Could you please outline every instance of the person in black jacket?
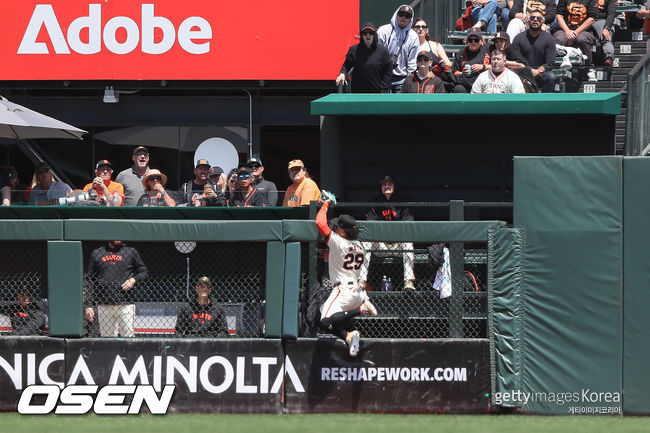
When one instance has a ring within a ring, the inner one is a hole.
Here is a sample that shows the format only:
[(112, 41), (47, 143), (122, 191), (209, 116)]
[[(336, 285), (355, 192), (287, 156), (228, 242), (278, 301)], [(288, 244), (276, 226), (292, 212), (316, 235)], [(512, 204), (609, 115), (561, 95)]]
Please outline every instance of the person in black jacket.
[(219, 304), (210, 298), (211, 288), (211, 283), (209, 277), (203, 276), (198, 281), (195, 289), (197, 293), (197, 297), (192, 299), (189, 304), (184, 306), (179, 315), (176, 325), (176, 336), (182, 336), (229, 337), (228, 328), (224, 310)]
[(538, 10), (534, 10), (529, 13), (529, 26), (528, 30), (517, 35), (512, 42), (512, 47), (518, 51), (525, 58), (537, 85), (545, 93), (553, 93), (556, 81), (556, 77), (552, 70), (554, 66), (557, 53), (554, 37), (542, 30), (544, 16), (542, 12)]
[(442, 80), (431, 71), (433, 54), (428, 51), (422, 51), (417, 56), (417, 70), (408, 75), (401, 89), (401, 93), (446, 93)]
[(598, 14), (596, 6), (596, 0), (559, 0), (557, 8), (557, 20), (559, 28), (553, 35), (556, 44), (567, 46), (571, 46), (579, 48), (586, 57), (585, 66), (593, 66), (592, 55), (592, 49), (596, 42), (596, 38), (592, 30), (592, 26), (596, 19)]
[[(378, 183), (380, 187), (380, 192), (373, 201), (378, 202), (385, 203), (383, 206), (369, 208), (365, 218), (370, 221), (413, 221), (414, 219), (407, 207), (396, 207), (392, 204), (405, 201), (407, 200), (397, 193), (397, 183), (393, 177), (389, 176), (385, 176)], [(414, 282), (415, 278), (413, 269), (414, 261), (413, 244), (410, 242), (396, 243), (374, 242), (364, 242), (365, 257), (361, 271), (361, 280), (367, 281), (371, 250), (397, 250), (400, 252), (374, 252), (378, 256), (402, 256), (404, 267), (404, 291), (411, 291), (415, 290)]]
[(371, 22), (367, 22), (360, 30), (361, 41), (356, 45), (350, 47), (340, 71), (340, 75), (336, 79), (336, 85), (338, 86), (345, 82), (346, 75), (352, 71), (351, 89), (352, 93), (387, 93), (390, 85), (393, 66), (388, 50), (384, 46), (378, 45), (376, 27)]
[(84, 296), (85, 312), (86, 319), (93, 323), (95, 319), (95, 311), (93, 306), (97, 305), (97, 312), (101, 336), (116, 336), (119, 328), (119, 334), (123, 337), (134, 337), (135, 304), (133, 300), (132, 291), (135, 284), (148, 278), (148, 271), (138, 251), (134, 248), (126, 246), (120, 241), (109, 241), (107, 245), (97, 248), (91, 254), (87, 271)]
[[(480, 73), (488, 69), (490, 63), (490, 59), (488, 47), (484, 42), (481, 31), (476, 29), (468, 31), (466, 39), (467, 46), (457, 54), (452, 67), (452, 72), (451, 76), (453, 93), (470, 93), (473, 84)], [(444, 78), (450, 74), (443, 74)]]
[(250, 169), (252, 178), (252, 185), (256, 188), (258, 193), (264, 197), (265, 206), (277, 206), (278, 195), (277, 188), (275, 184), (263, 178), (264, 167), (260, 158), (250, 158), (247, 162), (247, 167)]
[(10, 320), (12, 329), (11, 335), (45, 335), (46, 314), (33, 302), (32, 295), (25, 291), (21, 291), (17, 297), (18, 305), (6, 312), (10, 316)]

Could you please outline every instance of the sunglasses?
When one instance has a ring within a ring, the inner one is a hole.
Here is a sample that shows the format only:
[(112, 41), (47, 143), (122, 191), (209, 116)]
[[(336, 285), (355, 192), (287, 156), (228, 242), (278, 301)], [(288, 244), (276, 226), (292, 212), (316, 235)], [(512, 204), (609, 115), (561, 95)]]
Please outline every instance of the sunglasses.
[(476, 43), (480, 42), (480, 39), (478, 38), (468, 38), (467, 41), (469, 43)]
[(97, 169), (101, 172), (105, 171), (108, 172), (112, 172), (113, 170), (112, 168), (108, 167), (100, 167)]
[(412, 27), (415, 29), (426, 29), (429, 27), (426, 25), (417, 25)]
[(14, 178), (18, 175), (14, 172), (10, 172), (9, 174), (8, 172), (8, 177), (10, 178)]
[(529, 20), (532, 21), (541, 21), (539, 22), (543, 21), (544, 18), (540, 16), (529, 16)]
[(411, 14), (403, 12), (399, 12), (401, 13), (398, 13), (398, 17), (410, 19), (412, 16)]
[(251, 175), (249, 174), (242, 174), (238, 175), (238, 178), (241, 179), (247, 179), (251, 177)]
[(159, 176), (152, 176), (148, 178), (148, 181), (156, 181), (161, 182), (162, 178)]

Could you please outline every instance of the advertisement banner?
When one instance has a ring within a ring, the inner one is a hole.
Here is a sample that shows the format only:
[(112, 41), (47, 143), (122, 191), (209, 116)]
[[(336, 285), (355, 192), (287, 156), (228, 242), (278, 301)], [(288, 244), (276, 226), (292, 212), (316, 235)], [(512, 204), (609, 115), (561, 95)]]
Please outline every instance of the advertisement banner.
[(356, 44), (359, 26), (359, 0), (330, 0), (326, 2), (307, 2), (295, 0), (233, 2), (220, 0), (191, 0), (180, 2), (172, 0), (129, 1), (55, 0), (41, 0), (3, 1), (3, 24), (0, 28), (0, 54), (6, 67), (0, 70), (0, 80), (287, 80), (335, 80), (349, 46)]
[(287, 341), (286, 351), (305, 386), (305, 393), (297, 393), (290, 389), (286, 389), (286, 410), (292, 413), (339, 412), (451, 413), (483, 412), (489, 409), (490, 381), (489, 347), (487, 339), (439, 340), (420, 341), (416, 340), (362, 340), (359, 354), (354, 359), (348, 355), (346, 346), (341, 340), (329, 339)]

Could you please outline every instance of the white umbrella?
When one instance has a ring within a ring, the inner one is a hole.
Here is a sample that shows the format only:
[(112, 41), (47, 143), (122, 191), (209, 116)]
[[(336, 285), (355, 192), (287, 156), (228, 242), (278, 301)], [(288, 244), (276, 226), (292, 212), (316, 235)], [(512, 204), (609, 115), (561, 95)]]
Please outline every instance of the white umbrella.
[(0, 137), (20, 139), (37, 138), (72, 138), (81, 139), (81, 136), (87, 132), (65, 123), (17, 104), (11, 102), (0, 96)]

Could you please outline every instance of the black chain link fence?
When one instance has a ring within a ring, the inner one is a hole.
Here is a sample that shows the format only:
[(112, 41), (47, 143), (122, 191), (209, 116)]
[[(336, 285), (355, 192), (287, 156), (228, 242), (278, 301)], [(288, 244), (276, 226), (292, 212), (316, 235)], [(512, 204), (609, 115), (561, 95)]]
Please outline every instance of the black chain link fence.
[[(264, 330), (264, 316), (266, 249), (266, 242), (128, 242), (118, 249), (106, 242), (83, 242), (84, 269), (86, 276), (84, 284), (85, 334), (89, 336), (148, 336), (211, 337), (262, 337)], [(129, 289), (123, 285), (133, 276), (138, 281)], [(141, 262), (146, 267), (145, 276), (140, 266)]]
[[(361, 316), (356, 317), (356, 327), (364, 338), (487, 338), (487, 243), (423, 243), (418, 241), (397, 243), (383, 242), (367, 242), (360, 238), (366, 251), (360, 278), (367, 282), (366, 291), (379, 313), (377, 317)], [(306, 319), (301, 333), (305, 336), (320, 335), (321, 330), (310, 319), (332, 289), (328, 276), (327, 247), (324, 243), (314, 243), (303, 249), (304, 274), (302, 281), (302, 316)], [(364, 221), (367, 208), (351, 205), (341, 204), (335, 208), (335, 214), (348, 213)], [(427, 209), (415, 209), (424, 215)], [(396, 208), (405, 207), (399, 204), (391, 204)]]

